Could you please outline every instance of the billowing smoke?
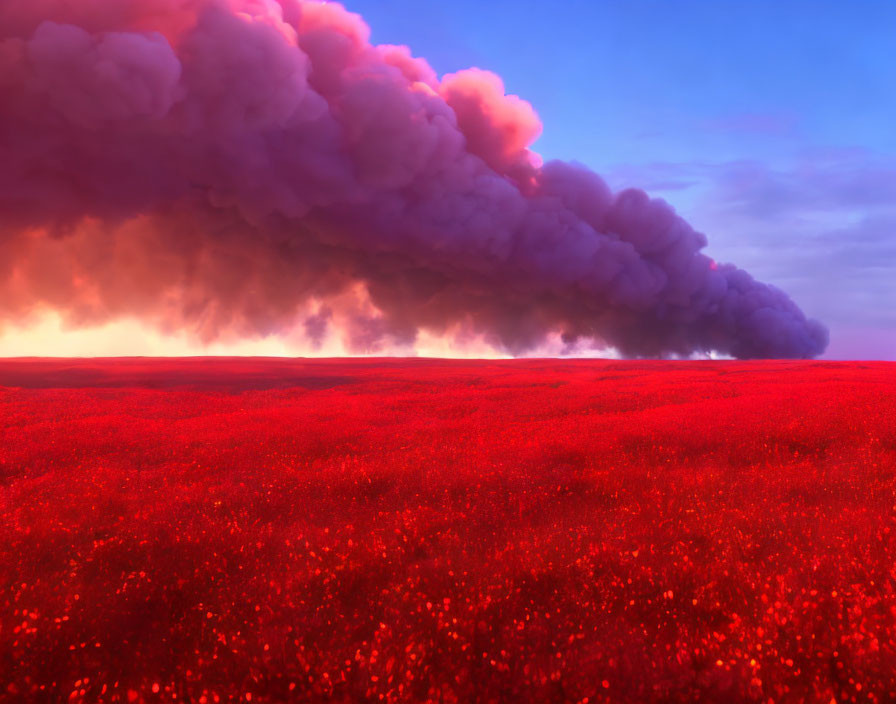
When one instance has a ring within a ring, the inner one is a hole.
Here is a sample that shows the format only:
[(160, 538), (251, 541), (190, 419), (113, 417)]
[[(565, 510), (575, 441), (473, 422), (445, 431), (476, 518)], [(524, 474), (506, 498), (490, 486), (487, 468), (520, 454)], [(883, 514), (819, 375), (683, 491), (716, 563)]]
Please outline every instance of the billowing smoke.
[(293, 0), (30, 0), (0, 4), (0, 320), (20, 320), (39, 308), (57, 309), (71, 325), (92, 325), (132, 315), (164, 330), (188, 330), (205, 340), (300, 330), (313, 341), (337, 324), (355, 349), (412, 344), (418, 333), (484, 340), (499, 349), (521, 354), (551, 337), (647, 356), (715, 351), (740, 357), (807, 357), (822, 353), (828, 340), (825, 327), (807, 318), (783, 292), (700, 253), (707, 242), (664, 202), (635, 189), (613, 194), (601, 178), (580, 165), (542, 161), (527, 148), (542, 130), (530, 104), (506, 93), (499, 77), (476, 68), (441, 77), (402, 46), (371, 46), (364, 21), (337, 4)]

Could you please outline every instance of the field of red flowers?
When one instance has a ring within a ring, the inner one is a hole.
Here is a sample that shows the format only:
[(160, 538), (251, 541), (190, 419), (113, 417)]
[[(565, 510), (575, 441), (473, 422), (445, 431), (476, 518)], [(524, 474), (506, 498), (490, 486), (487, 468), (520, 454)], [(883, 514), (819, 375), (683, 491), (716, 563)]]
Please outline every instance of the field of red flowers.
[(896, 365), (883, 363), (198, 359), (4, 360), (0, 371), (0, 701), (97, 702), (412, 702), (883, 702), (896, 700)]

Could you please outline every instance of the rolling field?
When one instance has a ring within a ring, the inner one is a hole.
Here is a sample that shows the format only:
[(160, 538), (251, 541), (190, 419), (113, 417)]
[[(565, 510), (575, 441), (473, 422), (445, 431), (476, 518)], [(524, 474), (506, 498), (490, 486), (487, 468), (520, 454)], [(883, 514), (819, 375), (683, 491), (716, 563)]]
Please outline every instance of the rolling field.
[(58, 360), (0, 360), (0, 702), (500, 702), (896, 702), (896, 363), (702, 362), (199, 359)]

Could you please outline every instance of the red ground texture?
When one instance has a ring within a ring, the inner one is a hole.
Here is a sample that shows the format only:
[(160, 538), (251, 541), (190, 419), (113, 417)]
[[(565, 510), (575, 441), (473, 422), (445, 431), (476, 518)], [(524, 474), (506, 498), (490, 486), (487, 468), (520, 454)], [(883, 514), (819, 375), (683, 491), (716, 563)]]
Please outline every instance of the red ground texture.
[(884, 702), (896, 700), (896, 365), (887, 363), (351, 360), (218, 359), (36, 360), (0, 361), (0, 697), (3, 701), (368, 702)]

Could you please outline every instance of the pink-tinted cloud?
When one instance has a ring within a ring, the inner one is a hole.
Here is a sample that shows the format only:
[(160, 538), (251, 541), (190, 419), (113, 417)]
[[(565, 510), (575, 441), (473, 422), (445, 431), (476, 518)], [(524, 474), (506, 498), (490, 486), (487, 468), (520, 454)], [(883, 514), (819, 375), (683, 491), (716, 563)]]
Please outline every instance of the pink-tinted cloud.
[(717, 266), (700, 251), (707, 241), (663, 202), (631, 189), (613, 195), (600, 177), (580, 166), (542, 160), (528, 148), (542, 128), (530, 104), (506, 93), (499, 77), (474, 68), (438, 79), (426, 63), (401, 47), (371, 45), (364, 21), (335, 4), (289, 0), (93, 0), (84, 3), (40, 0), (0, 8), (0, 134), (13, 136), (0, 142), (0, 316), (19, 320), (37, 306), (50, 306), (75, 324), (97, 324), (123, 316), (137, 316), (163, 329), (194, 332), (203, 338), (261, 335), (301, 327), (318, 340), (335, 320), (357, 347), (411, 343), (420, 332), (484, 339), (498, 349), (522, 353), (558, 333), (569, 345), (582, 338), (635, 356), (712, 350), (739, 356), (812, 356), (823, 351), (828, 335), (783, 293), (729, 264)]

